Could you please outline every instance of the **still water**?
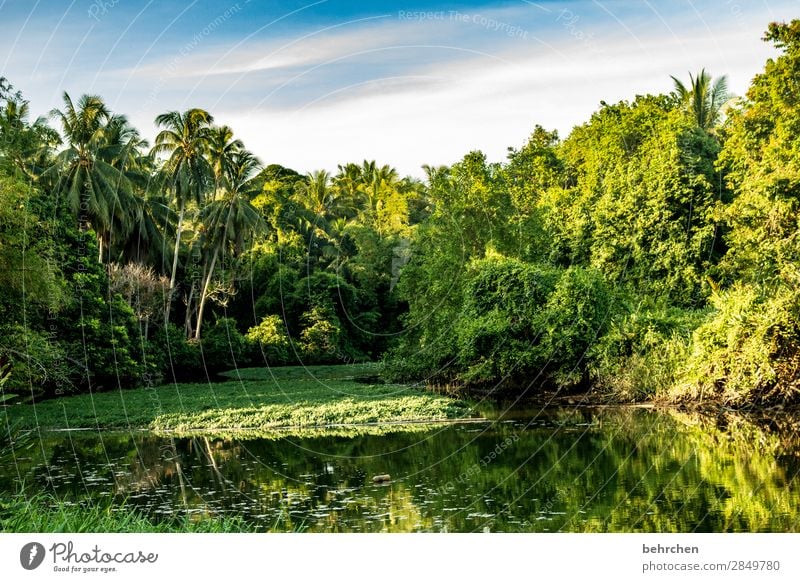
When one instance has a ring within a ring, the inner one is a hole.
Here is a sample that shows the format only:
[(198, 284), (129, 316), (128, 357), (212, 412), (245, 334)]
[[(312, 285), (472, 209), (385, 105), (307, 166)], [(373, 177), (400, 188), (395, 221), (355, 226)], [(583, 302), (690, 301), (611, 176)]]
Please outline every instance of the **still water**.
[[(174, 515), (237, 515), (264, 530), (330, 532), (482, 531), (515, 532), (581, 532), (800, 531), (800, 446), (797, 433), (766, 429), (733, 417), (711, 420), (671, 411), (614, 408), (542, 410), (485, 422), (418, 427), (381, 434), (335, 432), (282, 435), (215, 434), (176, 437), (143, 433), (70, 432), (29, 434), (4, 449), (0, 461), (0, 487), (13, 492), (19, 479), (37, 489), (50, 491), (68, 503), (111, 497), (116, 506), (126, 503), (155, 518)], [(382, 474), (391, 480), (374, 482)]]

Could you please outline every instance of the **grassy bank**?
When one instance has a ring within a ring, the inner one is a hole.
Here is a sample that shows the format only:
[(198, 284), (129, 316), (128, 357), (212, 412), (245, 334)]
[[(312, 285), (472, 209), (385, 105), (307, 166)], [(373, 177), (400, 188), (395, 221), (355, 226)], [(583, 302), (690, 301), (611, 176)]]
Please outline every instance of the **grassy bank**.
[(460, 418), (469, 415), (469, 407), (463, 402), (400, 385), (375, 383), (375, 375), (378, 369), (371, 365), (359, 364), (343, 366), (291, 367), (267, 369), (248, 369), (226, 374), (229, 380), (208, 384), (175, 384), (64, 397), (32, 404), (11, 406), (0, 412), (0, 422), (12, 430), (85, 428), (114, 429), (144, 429), (170, 431), (241, 429), (264, 430), (288, 427), (303, 428), (353, 424), (420, 422)]
[(180, 532), (203, 533), (227, 533), (261, 531), (269, 531), (269, 528), (259, 528), (236, 517), (201, 513), (157, 521), (149, 519), (135, 510), (125, 505), (100, 504), (91, 502), (67, 504), (49, 495), (39, 494), (28, 497), (21, 493), (0, 499), (0, 532), (7, 533), (35, 532), (40, 533), (118, 533), (159, 533)]

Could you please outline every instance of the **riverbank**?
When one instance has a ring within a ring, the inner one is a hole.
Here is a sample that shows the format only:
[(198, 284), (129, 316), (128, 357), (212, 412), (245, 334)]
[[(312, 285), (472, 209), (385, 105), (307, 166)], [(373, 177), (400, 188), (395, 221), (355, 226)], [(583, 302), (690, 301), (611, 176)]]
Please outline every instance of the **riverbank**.
[(121, 429), (168, 431), (219, 430), (263, 430), (394, 423), (417, 423), (470, 417), (470, 408), (467, 402), (397, 384), (380, 384), (375, 374), (380, 370), (369, 364), (245, 369), (226, 373), (226, 381), (202, 384), (175, 384), (64, 397), (31, 404), (16, 405), (0, 410), (0, 423), (12, 433), (23, 430)]
[(11, 496), (0, 495), (0, 531), (6, 533), (120, 533), (233, 533), (271, 531), (267, 528), (257, 526), (238, 517), (204, 512), (156, 521), (123, 504), (115, 505), (108, 501), (66, 502), (48, 494), (35, 494), (29, 497), (19, 493)]
[(554, 407), (617, 407), (669, 409), (697, 413), (711, 416), (733, 413), (753, 418), (770, 418), (776, 415), (786, 415), (800, 418), (800, 402), (793, 401), (760, 403), (756, 402), (733, 403), (719, 395), (706, 395), (702, 397), (679, 397), (671, 395), (656, 395), (646, 398), (631, 398), (616, 392), (590, 388), (584, 391), (567, 391), (551, 389), (523, 391), (506, 390), (497, 388), (489, 390), (448, 385), (429, 387), (429, 390), (437, 394), (477, 402), (491, 401), (505, 408), (520, 408), (524, 409)]

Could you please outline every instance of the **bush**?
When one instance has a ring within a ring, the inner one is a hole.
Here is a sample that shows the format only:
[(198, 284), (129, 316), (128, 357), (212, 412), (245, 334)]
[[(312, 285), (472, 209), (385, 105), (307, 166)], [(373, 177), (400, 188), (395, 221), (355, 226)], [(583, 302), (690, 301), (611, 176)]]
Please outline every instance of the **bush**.
[(586, 352), (605, 331), (614, 302), (613, 292), (598, 271), (574, 267), (565, 270), (499, 257), (493, 257), (472, 263), (464, 287), (463, 306), (454, 326), (454, 341), (429, 350), (423, 345), (406, 357), (397, 349), (388, 365), (389, 375), (394, 378), (413, 373), (436, 383), (456, 382), (463, 385), (487, 388), (499, 387), (518, 391), (527, 390), (535, 381), (540, 387), (571, 388), (588, 380)]
[(675, 383), (684, 366), (689, 353), (691, 334), (700, 322), (705, 312), (639, 304), (636, 308), (616, 317), (611, 323), (607, 332), (590, 350), (590, 374), (597, 387), (609, 393), (618, 401), (638, 401), (666, 395)]
[(492, 258), (476, 262), (465, 286), (463, 315), (456, 327), (457, 364), (461, 370), (456, 379), (467, 384), (487, 384), (502, 381), (512, 384), (535, 377), (546, 363), (536, 346), (541, 340), (542, 312), (559, 276), (559, 272), (551, 268), (544, 268), (510, 259)]
[(152, 351), (152, 357), (165, 379), (174, 382), (182, 382), (196, 380), (202, 378), (205, 374), (199, 346), (196, 342), (189, 342), (186, 338), (184, 332), (172, 323), (165, 327), (160, 327), (153, 335), (149, 343)]
[(68, 358), (61, 343), (45, 334), (19, 325), (15, 325), (3, 330), (0, 336), (0, 363), (5, 359), (2, 388), (3, 401), (11, 400), (13, 396), (24, 398), (33, 397), (48, 397), (71, 393), (77, 390), (76, 383), (81, 370), (77, 363)]
[(269, 315), (264, 317), (258, 325), (250, 328), (246, 335), (246, 339), (257, 347), (254, 356), (255, 361), (263, 360), (270, 365), (281, 365), (289, 362), (291, 348), (289, 339), (283, 319), (277, 315)]
[(214, 326), (205, 333), (201, 341), (201, 354), (206, 373), (210, 376), (247, 364), (247, 340), (237, 329), (235, 320), (231, 318), (220, 318), (215, 322)]
[(587, 380), (587, 352), (605, 332), (612, 318), (614, 310), (618, 308), (614, 293), (598, 270), (570, 267), (561, 275), (553, 292), (548, 298), (538, 331), (541, 335), (540, 358), (549, 368), (556, 385), (562, 387), (577, 385)]
[(300, 334), (300, 346), (303, 357), (311, 363), (323, 363), (335, 361), (341, 352), (339, 344), (341, 332), (341, 324), (335, 314), (323, 308), (314, 307), (302, 317), (304, 328)]
[(761, 404), (796, 401), (800, 395), (800, 367), (797, 363), (800, 352), (800, 290), (783, 286), (774, 290), (767, 290), (757, 285), (736, 284), (728, 291), (712, 295), (712, 301), (716, 310), (692, 335), (692, 349), (682, 381), (671, 393), (675, 399), (715, 397), (735, 406), (753, 403)]

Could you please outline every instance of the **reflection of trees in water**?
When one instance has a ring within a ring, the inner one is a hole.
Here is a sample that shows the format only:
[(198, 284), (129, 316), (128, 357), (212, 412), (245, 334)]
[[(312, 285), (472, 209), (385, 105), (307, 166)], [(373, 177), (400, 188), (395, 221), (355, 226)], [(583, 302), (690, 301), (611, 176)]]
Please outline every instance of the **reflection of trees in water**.
[[(672, 411), (614, 410), (563, 410), (545, 414), (531, 430), (523, 430), (524, 423), (441, 427), (431, 432), (345, 437), (295, 437), (247, 440), (225, 437), (196, 436), (170, 439), (151, 436), (108, 435), (101, 440), (96, 436), (49, 437), (44, 443), (50, 469), (76, 474), (97, 473), (108, 455), (117, 474), (93, 487), (75, 480), (55, 487), (65, 496), (84, 497), (114, 487), (115, 499), (125, 499), (149, 512), (166, 505), (177, 510), (233, 513), (265, 529), (325, 531), (475, 531), (796, 531), (800, 489), (796, 479), (800, 464), (800, 437), (794, 420), (771, 421), (769, 428), (733, 415), (711, 418)], [(31, 454), (19, 470), (42, 479), (46, 472), (40, 455)], [(484, 466), (481, 462), (512, 434), (519, 438)], [(394, 480), (386, 486), (373, 485), (372, 475), (390, 473)], [(0, 483), (8, 489), (13, 468), (6, 465)]]

